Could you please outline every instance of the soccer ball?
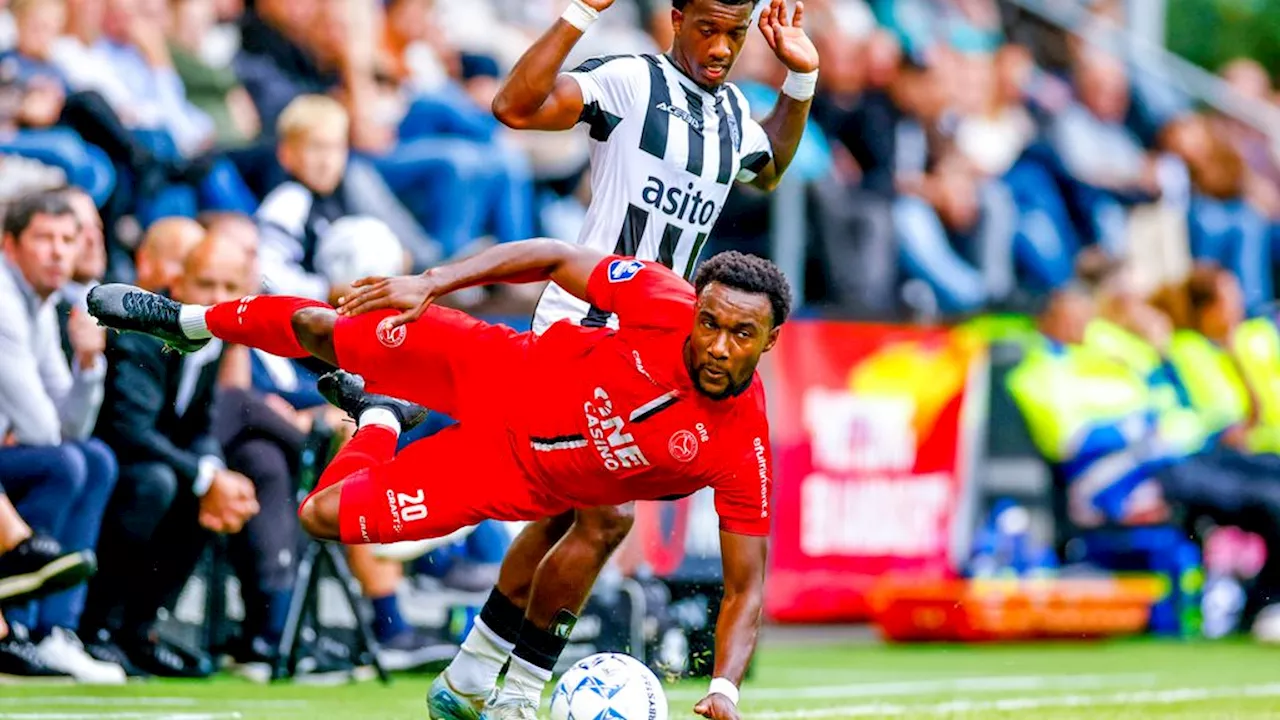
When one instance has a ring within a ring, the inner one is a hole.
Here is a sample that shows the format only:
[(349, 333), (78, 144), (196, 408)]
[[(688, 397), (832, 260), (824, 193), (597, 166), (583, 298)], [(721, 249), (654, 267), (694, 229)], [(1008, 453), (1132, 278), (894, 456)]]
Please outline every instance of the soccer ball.
[(551, 696), (551, 720), (667, 720), (668, 710), (667, 701), (657, 677), (647, 666), (629, 655), (618, 653), (601, 653), (587, 657), (575, 664), (561, 677)]

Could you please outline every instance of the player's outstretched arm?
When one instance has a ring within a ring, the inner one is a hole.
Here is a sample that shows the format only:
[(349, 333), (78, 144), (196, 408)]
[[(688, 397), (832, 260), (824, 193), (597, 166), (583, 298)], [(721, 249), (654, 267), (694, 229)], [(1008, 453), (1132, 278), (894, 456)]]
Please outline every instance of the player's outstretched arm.
[(392, 328), (418, 318), (436, 299), (465, 288), (498, 283), (527, 283), (551, 280), (575, 296), (585, 298), (587, 285), (592, 273), (606, 255), (586, 247), (546, 238), (540, 238), (497, 245), (467, 258), (430, 269), (420, 275), (366, 278), (356, 281), (350, 294), (340, 299), (337, 309), (340, 315), (353, 316), (375, 310), (393, 308), (407, 311), (392, 319)]
[(495, 117), (504, 124), (515, 129), (564, 130), (572, 128), (580, 119), (585, 104), (579, 84), (571, 78), (560, 75), (560, 71), (573, 47), (583, 35), (584, 30), (579, 27), (591, 21), (593, 12), (597, 14), (610, 6), (614, 0), (572, 0), (568, 10), (520, 58), (494, 98), (492, 108)]
[(773, 111), (760, 123), (770, 141), (772, 160), (750, 183), (760, 189), (771, 190), (777, 186), (796, 153), (808, 119), (815, 87), (819, 60), (817, 49), (803, 30), (803, 2), (797, 2), (792, 19), (787, 19), (785, 0), (772, 0), (772, 4), (760, 15), (759, 28), (778, 59), (790, 70)]
[(724, 594), (717, 623), (714, 679), (708, 695), (695, 706), (695, 712), (713, 720), (737, 720), (737, 692), (755, 649), (762, 617), (764, 584), (769, 538), (721, 531), (720, 538), (723, 568)]

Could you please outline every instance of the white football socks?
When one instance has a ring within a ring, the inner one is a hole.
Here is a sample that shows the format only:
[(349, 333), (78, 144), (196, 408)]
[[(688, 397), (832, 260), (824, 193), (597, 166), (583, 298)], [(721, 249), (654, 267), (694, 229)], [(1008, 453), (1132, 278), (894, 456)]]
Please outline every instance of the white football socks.
[(462, 644), (459, 652), (445, 671), (449, 684), (459, 693), (472, 696), (487, 695), (496, 685), (498, 677), (515, 645), (502, 639), (478, 617)]
[(395, 414), (391, 410), (381, 407), (374, 407), (362, 411), (357, 421), (357, 428), (361, 429), (371, 425), (377, 425), (390, 429), (398, 436), (401, 432), (401, 425)]
[(182, 332), (187, 338), (196, 340), (213, 338), (206, 323), (206, 313), (209, 308), (205, 306), (184, 304), (180, 307), (179, 319)]
[(531, 703), (536, 706), (540, 705), (543, 692), (552, 675), (551, 671), (539, 667), (513, 654), (502, 688), (496, 701), (497, 704), (514, 703)]

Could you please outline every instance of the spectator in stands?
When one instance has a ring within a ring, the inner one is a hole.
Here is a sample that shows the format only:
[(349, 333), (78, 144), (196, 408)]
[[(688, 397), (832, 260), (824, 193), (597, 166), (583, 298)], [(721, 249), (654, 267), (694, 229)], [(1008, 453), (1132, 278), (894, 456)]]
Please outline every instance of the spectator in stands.
[(896, 33), (907, 53), (934, 61), (933, 55), (949, 47), (978, 52), (993, 52), (1002, 41), (999, 9), (993, 0), (873, 0), (872, 5), (882, 25)]
[(387, 64), (386, 71), (403, 87), (415, 92), (439, 90), (450, 78), (461, 74), (461, 57), (457, 50), (453, 48), (433, 21), (431, 13), (434, 0), (388, 0), (386, 9), (381, 46), (382, 56)]
[(260, 241), (258, 225), (251, 216), (231, 212), (203, 213), (199, 218), (200, 223), (207, 233), (216, 234), (231, 241), (236, 242), (248, 253), (250, 265), (253, 269), (252, 274), (245, 282), (245, 294), (253, 294), (263, 291), (263, 286), (259, 259)]
[(347, 216), (364, 215), (380, 218), (389, 223), (399, 220), (392, 232), (411, 259), (402, 269), (423, 269), (439, 259), (439, 250), (389, 193), (367, 192), (378, 187), (347, 175), (349, 121), (345, 109), (336, 101), (320, 95), (305, 95), (295, 99), (281, 115), (278, 130), (278, 160), (292, 178), (268, 193), (256, 215), (261, 229), (262, 272), (274, 292), (332, 301), (330, 281), (318, 272), (315, 262), (318, 245), (332, 223)]
[[(76, 551), (95, 548), (106, 505), (116, 481), (116, 458), (102, 442), (88, 437), (101, 405), (106, 364), (103, 354), (106, 333), (82, 310), (71, 313), (69, 336), (75, 357), (69, 366), (61, 350), (55, 305), (76, 261), (78, 226), (74, 212), (63, 192), (49, 192), (22, 199), (9, 208), (4, 225), (4, 263), (0, 270), (0, 355), (6, 359), (0, 369), (0, 429), (7, 441), (0, 451), (0, 476), (20, 512), (36, 529), (57, 539), (65, 549)], [(96, 661), (87, 655), (76, 636), (86, 592), (83, 585), (22, 608), (11, 608), (7, 614), (10, 624), (30, 631), (37, 663), (82, 681), (100, 683), (122, 683), (125, 677), (120, 667)], [(16, 631), (10, 642), (21, 642), (26, 632)]]
[(869, 27), (854, 36), (833, 19), (811, 25), (826, 30), (813, 35), (823, 58), (823, 71), (819, 78), (820, 91), (815, 97), (811, 115), (831, 140), (833, 161), (840, 183), (818, 183), (811, 191), (820, 198), (816, 209), (818, 233), (823, 248), (828, 282), (835, 304), (880, 318), (892, 313), (897, 304), (898, 267), (896, 246), (892, 231), (891, 199), (861, 187), (863, 171), (851, 149), (863, 146), (860, 136), (861, 114), (867, 93), (884, 91), (895, 76), (902, 57), (894, 35)]
[(1031, 438), (1066, 486), (1070, 520), (1079, 527), (1094, 527), (1107, 523), (1138, 525), (1184, 519), (1189, 529), (1200, 517), (1260, 534), (1267, 545), (1267, 560), (1252, 590), (1244, 615), (1260, 639), (1280, 640), (1280, 506), (1280, 483), (1275, 482), (1277, 460), (1204, 452), (1203, 436), (1173, 434), (1153, 400), (1148, 383), (1126, 366), (1082, 344), (1095, 312), (1091, 299), (1076, 289), (1055, 291), (1038, 323), (1044, 340), (1031, 348), (1008, 378), (1008, 388), (1026, 420)]
[(1247, 197), (1251, 173), (1242, 156), (1230, 142), (1216, 132), (1207, 115), (1190, 114), (1170, 123), (1164, 133), (1164, 145), (1183, 161), (1189, 171), (1192, 193), (1187, 215), (1191, 254), (1193, 258), (1222, 265), (1236, 275), (1243, 291), (1246, 310), (1256, 311), (1274, 299), (1272, 280), (1271, 226), (1264, 209), (1258, 207)]
[[(0, 603), (11, 604), (39, 597), (79, 583), (92, 574), (96, 564), (94, 553), (89, 550), (65, 552), (57, 540), (49, 536), (36, 533), (20, 515), (0, 485)], [(6, 660), (0, 659), (0, 668)], [(0, 673), (10, 674), (6, 669)]]
[[(321, 3), (307, 44), (322, 64), (344, 68), (340, 93), (351, 113), (353, 148), (365, 153), (423, 226), (440, 242), (447, 257), (471, 250), (473, 240), (490, 234), (500, 243), (524, 238), (532, 233), (533, 208), (531, 175), (527, 159), (504, 142), (505, 131), (494, 119), (488, 107), (475, 104), (453, 82), (432, 93), (411, 93), (386, 72), (386, 64), (373, 51), (382, 17), (378, 4), (353, 6), (367, 17), (349, 16), (341, 3)], [(461, 71), (468, 72), (464, 56)]]
[(159, 128), (163, 129), (180, 154), (187, 157), (199, 154), (211, 148), (215, 139), (214, 127), (211, 118), (189, 102), (180, 77), (177, 73), (164, 34), (164, 17), (154, 17), (139, 0), (108, 0), (102, 28), (103, 36), (99, 43), (102, 57), (121, 78), (128, 89), (131, 103), (149, 107), (157, 119)]
[(149, 228), (137, 250), (136, 259), (138, 286), (157, 292), (166, 291), (174, 286), (182, 276), (184, 264), (191, 252), (205, 237), (205, 230), (196, 222), (187, 218), (175, 217), (159, 220)]
[(261, 130), (261, 122), (252, 99), (229, 66), (214, 66), (204, 59), (203, 50), (216, 21), (216, 6), (214, 0), (178, 0), (170, 4), (171, 21), (168, 28), (169, 46), (175, 69), (180, 77), (192, 104), (210, 117), (219, 146), (225, 147), (245, 144), (258, 136)]
[[(1228, 138), (1236, 148), (1254, 174), (1274, 187), (1280, 185), (1280, 167), (1270, 141), (1266, 134), (1244, 123), (1227, 116), (1219, 116), (1215, 121), (1223, 137)], [(1243, 98), (1262, 104), (1273, 103), (1273, 88), (1270, 75), (1262, 65), (1255, 61), (1241, 58), (1228, 63), (1221, 71), (1221, 76), (1233, 90)]]
[[(95, 569), (95, 560), (93, 551), (65, 552), (58, 541), (50, 536), (36, 533), (23, 519), (0, 486), (0, 605), (11, 605), (31, 601), (82, 583)], [(20, 627), (13, 635), (0, 614), (0, 675), (15, 677), (66, 677), (62, 672), (49, 668), (40, 659), (38, 650), (30, 643), (25, 629)]]
[[(227, 649), (237, 673), (261, 683), (269, 680), (287, 615), (300, 537), (296, 498), (301, 452), (312, 428), (308, 418), (298, 415), (287, 404), (274, 402), (252, 389), (250, 350), (242, 346), (226, 346), (218, 382), (214, 429), (229, 468), (252, 480), (261, 512), (248, 520), (242, 530), (228, 539), (229, 557), (239, 579), (244, 610), (240, 637)], [(240, 296), (257, 292), (257, 228), (249, 218), (227, 213), (209, 220), (207, 236), (212, 241), (222, 241), (246, 254), (250, 267), (237, 291)]]
[[(226, 467), (213, 428), (214, 394), (222, 353), (222, 343), (211, 343), (191, 354), (168, 353), (153, 338), (132, 334), (112, 335), (108, 348), (110, 362), (105, 409), (97, 428), (98, 434), (127, 459), (100, 546), (101, 569), (93, 583), (86, 623), (94, 656), (113, 658), (131, 670), (165, 676), (204, 677), (214, 671), (210, 659), (199, 652), (160, 638), (154, 627), (158, 609), (174, 601), (190, 575), (211, 533), (235, 533), (259, 510), (252, 481)], [(235, 243), (214, 237), (201, 241), (186, 259), (182, 275), (172, 284), (172, 297), (188, 303), (215, 303), (237, 297), (249, 272), (247, 254)]]
[(1128, 225), (1127, 206), (1156, 199), (1160, 191), (1155, 158), (1145, 150), (1140, 140), (1124, 123), (1130, 100), (1128, 81), (1123, 63), (1096, 50), (1081, 53), (1074, 70), (1077, 101), (1055, 117), (1047, 137), (1069, 180), (1069, 200), (1086, 219), (1088, 237), (1114, 255), (1122, 255), (1126, 252)]
[(319, 0), (257, 0), (240, 20), (241, 50), (234, 60), (233, 68), (253, 100), (264, 128), (275, 128), (284, 109), (293, 98), (305, 94), (324, 94), (338, 86), (338, 73), (322, 71), (314, 57), (303, 45), (316, 16)]
[(104, 12), (100, 0), (75, 0), (70, 28), (74, 34), (51, 44), (47, 53), (70, 87), (79, 90), (91, 90), (102, 97), (77, 116), (82, 123), (92, 121), (95, 133), (85, 137), (99, 146), (138, 177), (137, 200), (147, 200), (138, 213), (145, 226), (156, 218), (172, 215), (192, 216), (202, 207), (252, 212), (257, 203), (234, 167), (223, 158), (208, 154), (214, 140), (212, 120), (188, 101), (164, 39), (163, 25), (167, 18), (150, 5), (139, 6), (136, 0), (107, 0), (110, 12)]
[(1017, 212), (1007, 188), (998, 183), (985, 181), (953, 147), (942, 121), (954, 98), (939, 67), (923, 68), (908, 60), (888, 94), (869, 95), (862, 116), (863, 145), (852, 153), (864, 170), (863, 186), (893, 199), (893, 216), (900, 261), (907, 275), (923, 281), (933, 299), (915, 302), (921, 310), (933, 305), (945, 312), (971, 312), (1008, 295), (1013, 288), (1012, 248)]
[(85, 299), (90, 289), (102, 281), (107, 271), (107, 250), (105, 242), (103, 222), (91, 197), (82, 190), (73, 188), (67, 191), (67, 199), (74, 211), (79, 227), (77, 242), (78, 247), (70, 281), (63, 288), (62, 295), (64, 302), (70, 307), (85, 309)]
[(66, 12), (61, 0), (21, 0), (14, 8), (17, 23), (22, 30), (17, 47), (0, 55), (0, 70), (6, 98), (0, 120), (12, 130), (0, 143), (0, 150), (32, 158), (61, 168), (72, 182), (88, 190), (99, 204), (105, 202), (115, 186), (115, 172), (102, 150), (87, 144), (72, 131), (56, 126), (63, 118), (69, 93), (57, 69), (47, 62), (47, 48), (60, 29)]
[(1181, 286), (1165, 295), (1166, 304), (1179, 321), (1179, 329), (1173, 334), (1169, 356), (1183, 384), (1189, 402), (1226, 446), (1243, 452), (1280, 454), (1280, 350), (1280, 335), (1272, 318), (1246, 320), (1243, 294), (1236, 278), (1229, 270), (1210, 263), (1199, 263)]

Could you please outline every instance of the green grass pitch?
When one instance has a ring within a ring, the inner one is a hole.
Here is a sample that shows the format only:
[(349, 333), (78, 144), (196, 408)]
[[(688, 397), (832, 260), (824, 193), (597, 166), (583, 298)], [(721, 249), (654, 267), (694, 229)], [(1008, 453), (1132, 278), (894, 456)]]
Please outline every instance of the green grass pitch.
[[(770, 644), (761, 649), (754, 676), (744, 689), (742, 712), (747, 720), (786, 720), (858, 718), (1034, 718), (1041, 720), (1072, 718), (1280, 719), (1280, 648), (1258, 646), (1246, 641), (1190, 642), (1138, 640), (1087, 644), (984, 646), (886, 646), (875, 644), (824, 645)], [(287, 684), (260, 687), (228, 676), (207, 682), (154, 681), (115, 688), (0, 684), (0, 719), (45, 720), (115, 719), (120, 720), (328, 720), (335, 719), (420, 720), (427, 718), (423, 699), (429, 678), (399, 675), (389, 688), (370, 682), (331, 687)], [(671, 718), (693, 718), (691, 708), (706, 683), (685, 681), (668, 687)]]

